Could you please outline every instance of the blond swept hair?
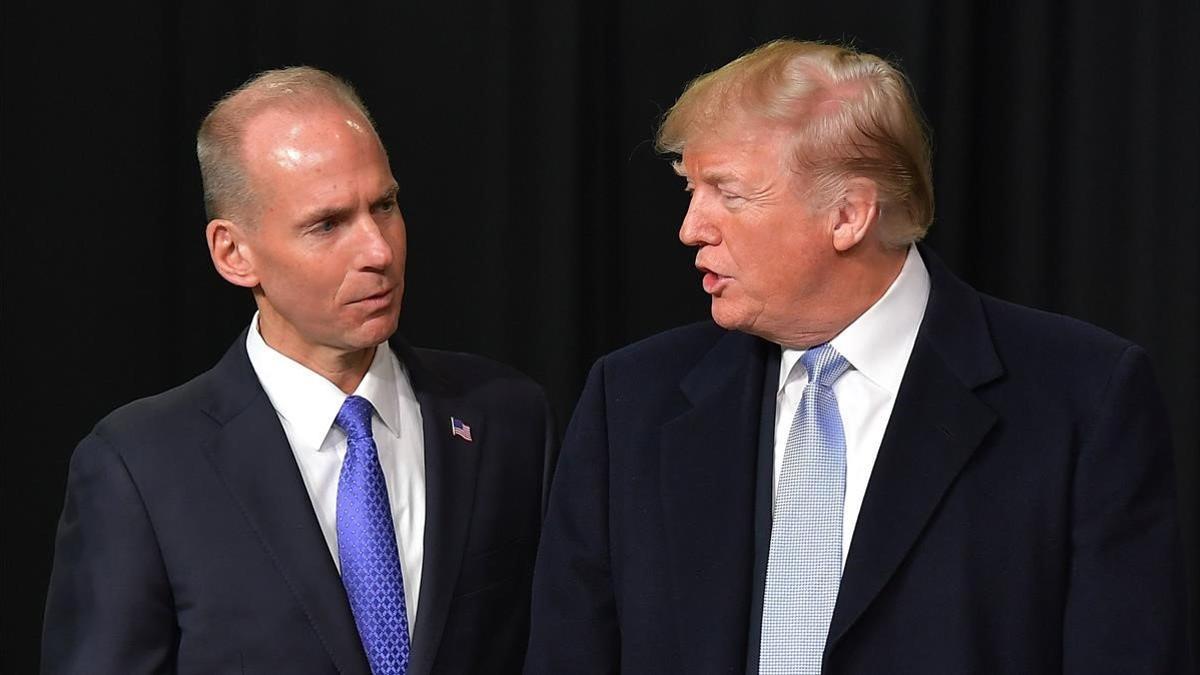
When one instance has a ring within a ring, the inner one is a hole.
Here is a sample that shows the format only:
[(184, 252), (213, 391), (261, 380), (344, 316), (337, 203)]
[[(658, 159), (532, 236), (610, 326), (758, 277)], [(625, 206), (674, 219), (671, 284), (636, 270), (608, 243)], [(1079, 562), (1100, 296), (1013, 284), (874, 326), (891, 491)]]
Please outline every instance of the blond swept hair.
[(719, 131), (741, 113), (790, 129), (794, 145), (789, 149), (794, 169), (808, 181), (808, 196), (815, 201), (814, 208), (824, 208), (836, 203), (849, 178), (864, 177), (877, 183), (881, 205), (881, 233), (885, 244), (902, 247), (923, 237), (932, 221), (934, 209), (929, 138), (907, 78), (886, 60), (842, 46), (792, 40), (776, 40), (758, 47), (722, 67), (693, 80), (664, 117), (656, 141), (661, 152), (681, 154), (690, 140)]
[(246, 170), (242, 149), (245, 128), (256, 116), (269, 109), (281, 109), (298, 112), (320, 104), (335, 104), (362, 115), (374, 132), (374, 122), (358, 94), (348, 82), (328, 72), (308, 66), (297, 66), (261, 72), (221, 98), (204, 119), (197, 134), (197, 153), (202, 177), (205, 209), (209, 220), (217, 218), (252, 220), (254, 195)]

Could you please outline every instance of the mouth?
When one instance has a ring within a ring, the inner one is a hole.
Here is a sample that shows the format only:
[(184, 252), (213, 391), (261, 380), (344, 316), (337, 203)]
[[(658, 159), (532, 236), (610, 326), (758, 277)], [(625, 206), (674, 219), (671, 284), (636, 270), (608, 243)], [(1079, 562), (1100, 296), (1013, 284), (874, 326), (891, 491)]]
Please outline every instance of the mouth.
[(719, 295), (732, 278), (727, 276), (722, 275), (703, 266), (697, 265), (697, 269), (702, 273), (702, 286), (705, 292), (711, 295)]
[(389, 307), (392, 301), (393, 296), (397, 288), (395, 285), (379, 292), (351, 302), (350, 304), (365, 308), (371, 311), (376, 311)]

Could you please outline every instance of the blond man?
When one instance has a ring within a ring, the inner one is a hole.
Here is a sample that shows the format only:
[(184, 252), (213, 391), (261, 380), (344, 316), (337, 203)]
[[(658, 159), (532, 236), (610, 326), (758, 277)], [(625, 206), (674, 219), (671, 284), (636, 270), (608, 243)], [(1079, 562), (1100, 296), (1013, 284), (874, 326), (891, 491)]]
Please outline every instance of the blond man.
[(598, 360), (567, 432), (536, 569), (528, 673), (1165, 673), (1186, 672), (1182, 579), (1167, 421), (1145, 352), (1093, 326), (984, 297), (956, 279), (920, 241), (933, 217), (929, 146), (909, 86), (896, 68), (878, 57), (831, 45), (778, 40), (690, 83), (661, 126), (659, 140), (692, 196), (678, 236), (695, 251), (703, 290), (711, 296), (712, 321), (672, 330)]

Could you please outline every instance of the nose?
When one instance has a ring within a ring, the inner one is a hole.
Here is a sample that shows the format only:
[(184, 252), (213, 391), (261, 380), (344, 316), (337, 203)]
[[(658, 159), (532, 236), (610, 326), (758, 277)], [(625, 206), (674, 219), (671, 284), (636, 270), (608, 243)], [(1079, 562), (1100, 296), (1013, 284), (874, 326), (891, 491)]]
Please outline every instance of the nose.
[(690, 202), (679, 231), (679, 239), (686, 246), (716, 245), (720, 239), (719, 232), (709, 214), (705, 199), (698, 189), (692, 193)]
[(390, 241), (374, 218), (367, 216), (360, 219), (356, 224), (359, 264), (361, 268), (376, 271), (382, 271), (391, 266), (396, 254)]

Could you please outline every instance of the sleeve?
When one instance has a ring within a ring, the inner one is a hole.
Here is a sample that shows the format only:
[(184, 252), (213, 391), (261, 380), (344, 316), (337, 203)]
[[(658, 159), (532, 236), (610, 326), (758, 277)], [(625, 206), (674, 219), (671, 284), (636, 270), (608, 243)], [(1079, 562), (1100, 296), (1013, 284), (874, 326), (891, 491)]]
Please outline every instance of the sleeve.
[(1090, 424), (1083, 428), (1072, 495), (1072, 535), (1068, 593), (1064, 619), (1063, 670), (1067, 673), (1189, 673), (1182, 555), (1178, 529), (1172, 451), (1165, 408), (1145, 352), (1132, 345), (1120, 357)]
[(619, 633), (610, 565), (608, 515), (608, 447), (602, 359), (592, 369), (568, 429), (551, 489), (548, 512), (539, 547), (533, 582), (531, 637), (525, 669), (526, 674), (560, 674), (616, 673), (619, 669), (620, 653)]
[(46, 674), (132, 674), (173, 672), (178, 633), (172, 597), (157, 540), (139, 491), (122, 459), (107, 441), (95, 432), (80, 443), (71, 459), (65, 504), (59, 525), (44, 620), (41, 671)]

